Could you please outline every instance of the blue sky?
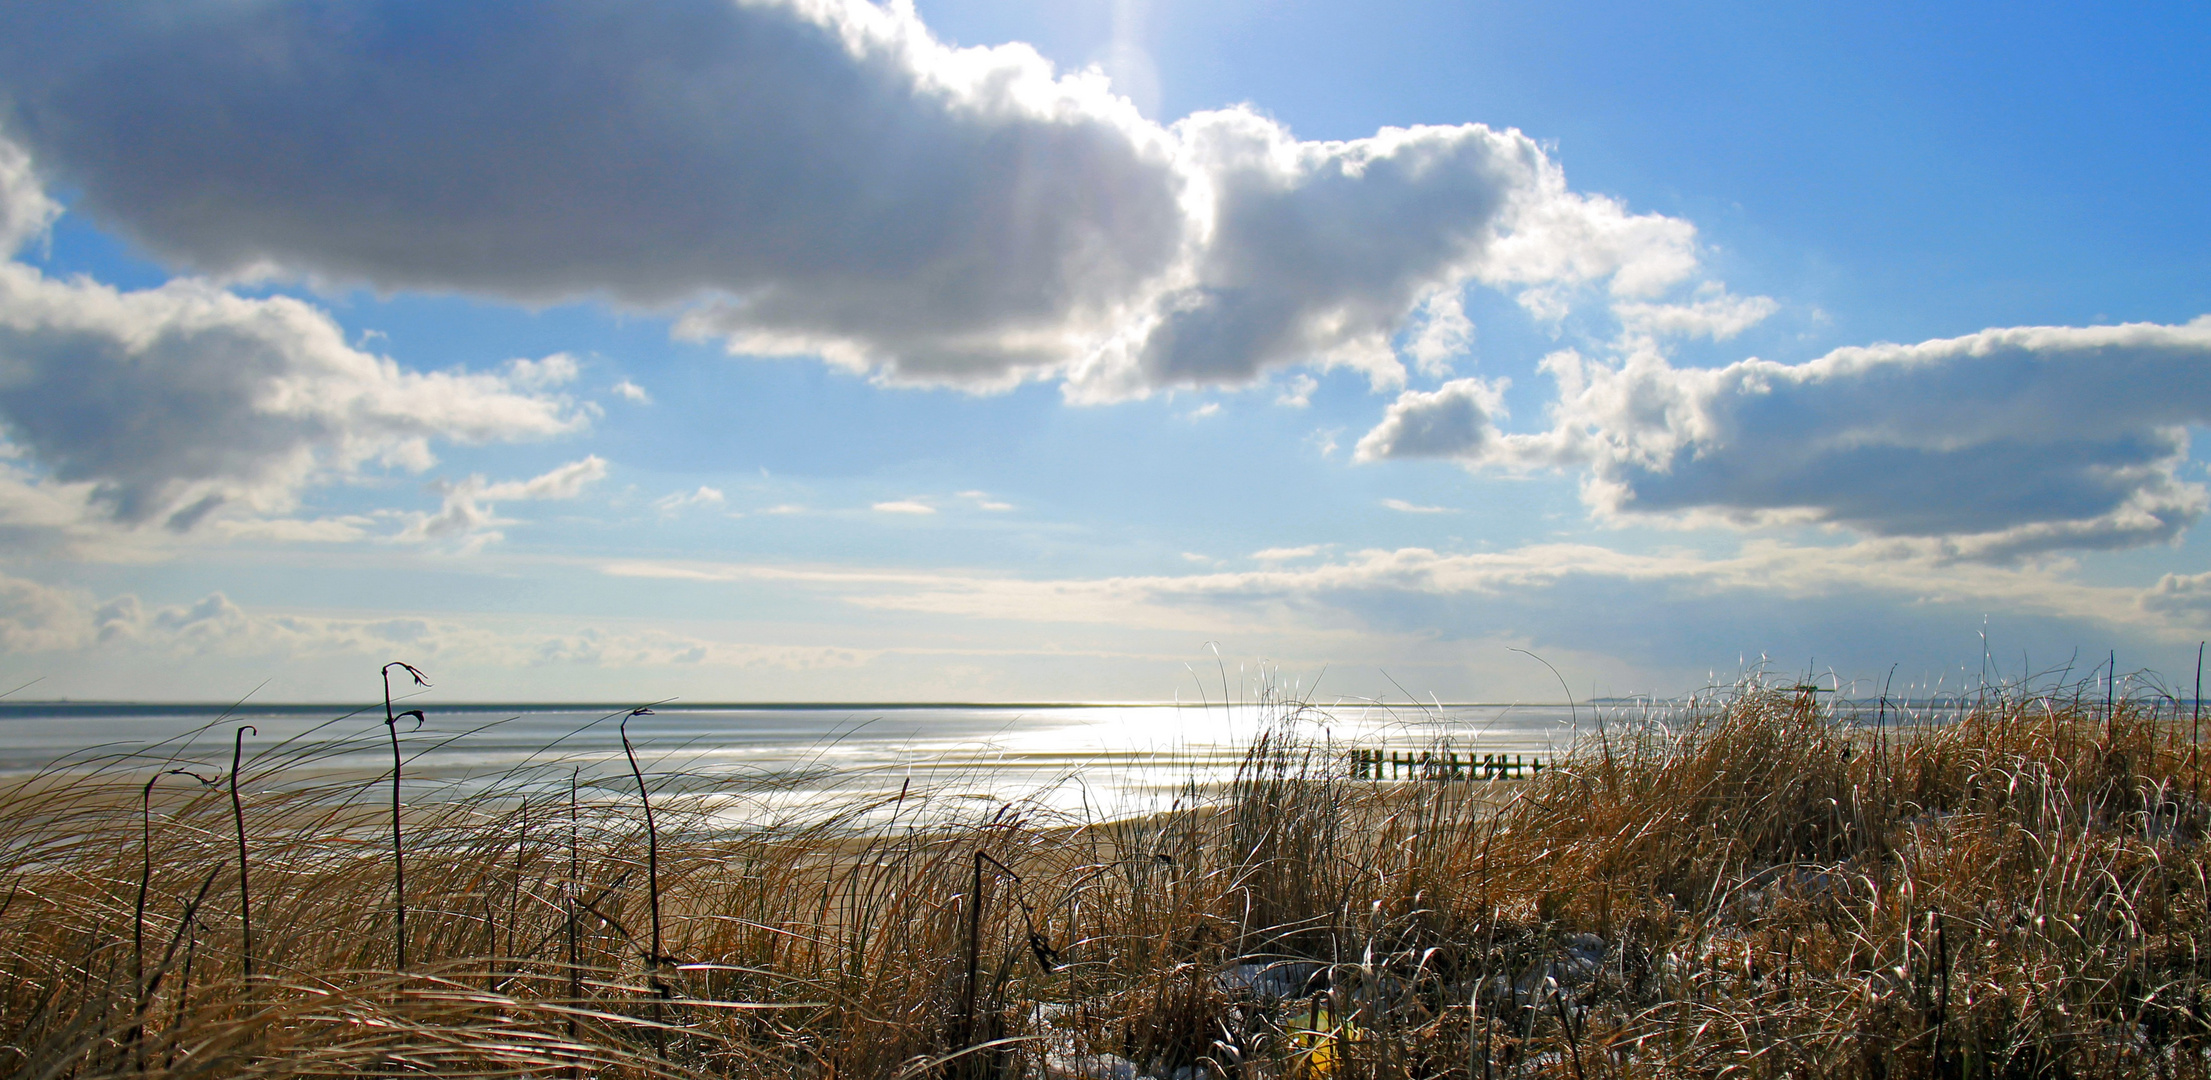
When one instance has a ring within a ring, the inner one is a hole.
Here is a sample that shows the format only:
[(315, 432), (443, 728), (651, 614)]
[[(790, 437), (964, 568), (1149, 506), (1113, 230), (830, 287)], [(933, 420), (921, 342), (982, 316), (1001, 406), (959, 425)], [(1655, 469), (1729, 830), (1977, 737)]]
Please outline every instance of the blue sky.
[(2100, 661), (2187, 678), (2211, 621), (2203, 430), (2211, 415), (2208, 15), (2192, 8), (1958, 5), (1067, 3), (682, 0), (438, 7), (210, 1), (175, 4), (16, 4), (0, 23), (0, 493), (0, 678), (29, 697), (358, 698), (383, 659), (415, 661), (456, 699), (1055, 700), (1195, 697), (1190, 664), (1228, 663), (1322, 697), (1555, 698), (1546, 657), (1580, 694), (1680, 693), (1756, 666), (1925, 688)]

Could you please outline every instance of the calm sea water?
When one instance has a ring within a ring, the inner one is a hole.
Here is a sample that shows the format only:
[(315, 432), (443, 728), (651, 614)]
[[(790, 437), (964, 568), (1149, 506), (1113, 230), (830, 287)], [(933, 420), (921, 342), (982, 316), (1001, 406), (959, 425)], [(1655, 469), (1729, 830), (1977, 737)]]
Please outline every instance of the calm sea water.
[[(1117, 813), (1168, 805), (1182, 790), (1225, 781), (1254, 737), (1286, 730), (1325, 753), (1359, 747), (1414, 751), (1444, 743), (1461, 753), (1553, 758), (1594, 722), (1592, 709), (1544, 705), (1336, 706), (1298, 711), (1256, 705), (879, 705), (663, 706), (628, 721), (629, 734), (643, 768), (660, 785), (750, 793), (781, 806), (844, 803), (906, 791), (935, 798), (1026, 799), (1072, 810)], [(0, 703), (0, 778), (54, 770), (139, 773), (157, 767), (198, 766), (213, 774), (228, 769), (235, 727), (251, 723), (242, 777), (264, 785), (363, 782), (389, 775), (392, 752), (381, 703), (359, 712), (337, 706)], [(584, 784), (630, 784), (618, 727), (627, 709), (586, 704), (442, 705), (415, 698), (397, 707), (424, 709), (424, 721), (400, 720), (400, 746), (412, 798), (492, 787), (515, 789), (582, 776)]]
[[(1163, 810), (1188, 793), (1228, 781), (1255, 738), (1288, 736), (1314, 753), (1316, 768), (1340, 768), (1350, 748), (1410, 753), (1441, 748), (1466, 756), (1498, 754), (1549, 762), (1601, 729), (1620, 735), (1675, 715), (1671, 705), (1609, 702), (1594, 705), (1385, 705), (1356, 703), (1288, 710), (1270, 705), (666, 705), (628, 720), (630, 740), (654, 791), (726, 804), (729, 821), (743, 823), (914, 797), (940, 808), (1023, 802), (1091, 817)], [(392, 747), (381, 703), (359, 710), (330, 706), (0, 702), (0, 782), (51, 771), (137, 777), (184, 766), (211, 775), (227, 771), (237, 726), (250, 723), (241, 778), (259, 788), (321, 786), (333, 792), (362, 791), (391, 775)], [(578, 786), (613, 800), (635, 789), (619, 731), (628, 708), (585, 704), (442, 704), (416, 697), (395, 707), (423, 709), (424, 719), (401, 718), (399, 744), (410, 802), (492, 790), (517, 794)], [(1936, 722), (1955, 714), (1956, 702), (1909, 703), (1829, 702), (1822, 705), (1845, 719)]]

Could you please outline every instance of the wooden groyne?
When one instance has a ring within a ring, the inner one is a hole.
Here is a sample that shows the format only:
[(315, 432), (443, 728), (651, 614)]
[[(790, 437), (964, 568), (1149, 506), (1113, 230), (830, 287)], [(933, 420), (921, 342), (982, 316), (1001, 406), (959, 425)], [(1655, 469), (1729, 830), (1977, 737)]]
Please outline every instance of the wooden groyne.
[(1350, 779), (1371, 780), (1491, 781), (1505, 779), (1534, 778), (1546, 765), (1539, 757), (1497, 753), (1479, 755), (1437, 751), (1401, 752), (1379, 749), (1353, 749), (1349, 765)]

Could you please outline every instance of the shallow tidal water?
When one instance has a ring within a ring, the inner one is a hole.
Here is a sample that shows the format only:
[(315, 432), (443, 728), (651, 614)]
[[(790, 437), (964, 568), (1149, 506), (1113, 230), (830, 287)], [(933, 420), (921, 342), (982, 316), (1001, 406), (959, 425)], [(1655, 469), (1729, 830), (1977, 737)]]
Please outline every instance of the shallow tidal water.
[[(642, 768), (658, 788), (750, 792), (761, 802), (787, 806), (849, 804), (905, 792), (937, 799), (1019, 800), (1092, 816), (1166, 809), (1183, 793), (1228, 781), (1249, 745), (1264, 733), (1287, 733), (1315, 751), (1313, 768), (1333, 768), (1351, 747), (1409, 754), (1441, 747), (1464, 756), (1499, 754), (1551, 761), (1596, 721), (1592, 708), (1548, 705), (1388, 705), (1353, 703), (1289, 711), (1274, 705), (1089, 704), (993, 705), (664, 705), (629, 720), (628, 731)], [(251, 723), (242, 777), (264, 787), (388, 777), (393, 756), (382, 707), (0, 702), (0, 782), (52, 770), (107, 773), (190, 766), (212, 775), (228, 769), (236, 726)], [(567, 782), (572, 773), (593, 786), (631, 783), (618, 727), (628, 708), (593, 704), (446, 704), (415, 698), (394, 705), (426, 714), (399, 720), (400, 750), (412, 798)]]

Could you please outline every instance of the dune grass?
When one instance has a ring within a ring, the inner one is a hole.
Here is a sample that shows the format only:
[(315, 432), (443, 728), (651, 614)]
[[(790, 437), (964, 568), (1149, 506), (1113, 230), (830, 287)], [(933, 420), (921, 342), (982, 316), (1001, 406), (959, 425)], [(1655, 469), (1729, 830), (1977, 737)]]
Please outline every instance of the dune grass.
[(1147, 818), (1082, 821), (1017, 802), (962, 809), (914, 794), (733, 825), (709, 780), (639, 770), (655, 816), (649, 833), (638, 792), (552, 773), (405, 806), (405, 963), (401, 969), (387, 790), (356, 781), (285, 784), (280, 757), (231, 787), (144, 769), (46, 774), (0, 793), (0, 1067), (16, 1077), (319, 1075), (949, 1077), (1148, 1074), (1162, 1077), (2057, 1076), (2199, 1077), (2211, 1073), (2202, 767), (2170, 702), (1991, 694), (1955, 722), (1875, 733), (1829, 716), (1812, 695), (1747, 687), (1666, 719), (1618, 726), (1529, 782), (1353, 782), (1340, 752), (1299, 740), (1300, 705), (1250, 747), (1233, 781)]

